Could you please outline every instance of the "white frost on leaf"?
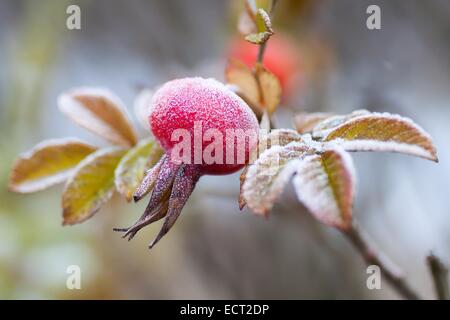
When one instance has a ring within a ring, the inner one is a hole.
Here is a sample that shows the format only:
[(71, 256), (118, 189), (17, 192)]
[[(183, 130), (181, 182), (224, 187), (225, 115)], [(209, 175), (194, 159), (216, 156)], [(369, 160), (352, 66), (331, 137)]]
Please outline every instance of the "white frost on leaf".
[(252, 165), (248, 169), (242, 189), (243, 197), (251, 210), (257, 214), (267, 215), (274, 203), (282, 192), (286, 184), (292, 176), (296, 169), (297, 163), (307, 150), (307, 146), (301, 143), (296, 142), (292, 142), (286, 146), (274, 146), (262, 153), (259, 159)]
[(328, 130), (323, 135), (323, 140), (329, 142), (333, 141), (348, 151), (374, 151), (397, 152), (422, 157), (430, 160), (437, 161), (436, 150), (429, 134), (411, 120), (411, 119), (387, 113), (373, 113), (349, 119), (338, 126)]
[(320, 155), (313, 155), (303, 158), (296, 167), (296, 174), (294, 177), (293, 182), (298, 199), (302, 202), (315, 218), (325, 224), (336, 228), (345, 229), (351, 226), (352, 209), (355, 189), (355, 175), (354, 166), (350, 155), (343, 150), (338, 148), (327, 150)]

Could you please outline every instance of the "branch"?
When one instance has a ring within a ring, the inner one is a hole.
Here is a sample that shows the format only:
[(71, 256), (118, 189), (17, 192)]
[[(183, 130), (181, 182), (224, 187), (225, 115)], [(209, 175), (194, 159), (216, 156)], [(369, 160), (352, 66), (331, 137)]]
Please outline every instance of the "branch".
[(448, 269), (439, 258), (432, 253), (427, 257), (427, 261), (429, 269), (433, 279), (437, 298), (440, 300), (450, 300), (450, 294), (448, 278)]
[(343, 232), (349, 240), (362, 256), (367, 265), (377, 265), (380, 269), (382, 273), (396, 291), (406, 299), (415, 300), (420, 299), (418, 295), (405, 281), (402, 274), (402, 271), (390, 261), (387, 258), (381, 251), (369, 245), (370, 241), (360, 230), (354, 223), (349, 230)]

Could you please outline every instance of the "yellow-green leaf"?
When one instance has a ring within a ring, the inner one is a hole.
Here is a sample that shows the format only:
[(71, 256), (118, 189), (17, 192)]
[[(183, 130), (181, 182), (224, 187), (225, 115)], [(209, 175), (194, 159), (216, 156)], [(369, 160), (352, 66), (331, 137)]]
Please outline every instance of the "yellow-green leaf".
[(372, 113), (351, 118), (334, 128), (330, 129), (324, 137), (324, 141), (335, 141), (347, 151), (382, 151), (403, 153), (422, 157), (430, 160), (437, 161), (436, 150), (430, 136), (410, 119), (386, 113)]
[(123, 195), (129, 201), (133, 199), (133, 194), (145, 175), (146, 170), (155, 165), (162, 155), (163, 151), (157, 142), (152, 138), (148, 138), (139, 142), (136, 146), (129, 150), (121, 160), (115, 171), (115, 183), (117, 191)]
[(66, 184), (62, 197), (63, 215), (63, 225), (69, 225), (79, 223), (89, 218), (100, 209), (102, 205), (110, 199), (115, 189), (114, 178), (114, 172), (121, 159), (126, 152), (126, 149), (114, 147), (96, 151), (80, 162), (75, 171)]
[(137, 137), (132, 125), (129, 120), (124, 106), (119, 98), (106, 89), (96, 88), (78, 88), (61, 95), (58, 99), (58, 103), (60, 110), (75, 122), (86, 129), (115, 144), (126, 146), (133, 146), (137, 141)]
[(267, 32), (261, 32), (257, 33), (253, 33), (249, 34), (244, 39), (251, 43), (260, 45), (265, 43), (270, 37), (273, 33)]
[(316, 219), (330, 226), (345, 230), (351, 226), (352, 216), (352, 209), (354, 196), (355, 182), (354, 166), (351, 158), (348, 153), (339, 148), (336, 148), (325, 151), (320, 155), (311, 155), (306, 157), (299, 162), (296, 168), (296, 174), (294, 177), (293, 182), (298, 199), (304, 204)]
[(44, 141), (35, 146), (32, 150), (20, 156), (16, 161), (13, 167), (9, 181), (9, 189), (14, 192), (25, 193), (35, 192), (65, 181), (78, 163), (87, 156), (96, 150), (96, 147), (77, 139), (66, 138), (64, 139), (56, 139)]
[(256, 68), (256, 75), (261, 89), (262, 99), (263, 104), (266, 110), (271, 114), (275, 111), (279, 104), (280, 103), (282, 90), (280, 82), (276, 76), (272, 73), (266, 69), (259, 63)]

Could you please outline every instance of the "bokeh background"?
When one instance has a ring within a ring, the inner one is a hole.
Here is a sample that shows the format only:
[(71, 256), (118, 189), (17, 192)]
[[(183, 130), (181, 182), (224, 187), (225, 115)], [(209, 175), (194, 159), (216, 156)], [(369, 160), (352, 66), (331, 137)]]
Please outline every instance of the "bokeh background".
[[(149, 251), (147, 245), (157, 233), (159, 224), (146, 228), (129, 243), (112, 231), (113, 227), (130, 225), (139, 215), (145, 204), (128, 204), (117, 196), (88, 222), (70, 227), (61, 227), (60, 186), (31, 195), (17, 195), (7, 191), (7, 180), (12, 163), (17, 154), (48, 138), (76, 136), (100, 145), (104, 142), (73, 124), (57, 110), (56, 99), (59, 93), (76, 86), (107, 86), (123, 99), (132, 115), (133, 100), (141, 87), (153, 87), (175, 77), (198, 75), (222, 79), (229, 42), (236, 34), (236, 17), (240, 1), (183, 0), (161, 1), (118, 1), (0, 0), (0, 299), (118, 298), (123, 299), (184, 298), (197, 299), (224, 298), (319, 299), (399, 298), (383, 281), (382, 290), (366, 289), (366, 269), (360, 257), (339, 233), (317, 223), (296, 200), (289, 187), (267, 221), (255, 216), (246, 209), (240, 214), (237, 203), (239, 175), (202, 178), (176, 226), (155, 248)], [(275, 30), (290, 37), (297, 48), (302, 64), (299, 84), (277, 113), (279, 126), (291, 126), (292, 114), (301, 111), (325, 111), (346, 113), (359, 108), (397, 113), (413, 118), (432, 135), (438, 149), (439, 164), (396, 154), (355, 154), (358, 175), (358, 191), (354, 213), (360, 224), (368, 232), (375, 243), (403, 268), (410, 284), (428, 298), (433, 298), (433, 288), (424, 257), (432, 250), (446, 262), (450, 262), (450, 211), (449, 207), (450, 155), (450, 1), (446, 0), (310, 0), (294, 1), (280, 0), (275, 15)], [(369, 31), (366, 27), (366, 9), (371, 3), (381, 6), (382, 30)], [(66, 6), (77, 3), (81, 8), (82, 30), (66, 30)], [(66, 290), (66, 267), (79, 264), (82, 271), (82, 290)], [(149, 135), (142, 127), (141, 136)]]

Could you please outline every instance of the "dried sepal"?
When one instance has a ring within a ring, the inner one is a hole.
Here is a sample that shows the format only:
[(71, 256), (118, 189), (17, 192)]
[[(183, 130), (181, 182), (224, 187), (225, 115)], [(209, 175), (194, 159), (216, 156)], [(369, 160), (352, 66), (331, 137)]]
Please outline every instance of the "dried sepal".
[(163, 163), (166, 161), (167, 155), (163, 155), (160, 159), (152, 168), (148, 169), (144, 176), (144, 177), (140, 184), (136, 189), (133, 195), (133, 198), (135, 202), (137, 202), (147, 195), (153, 188), (155, 184)]
[(141, 141), (127, 152), (122, 158), (115, 171), (115, 183), (117, 191), (125, 197), (127, 201), (131, 201), (134, 193), (136, 189), (140, 184), (143, 179), (146, 172), (149, 168), (154, 166), (161, 157), (163, 153), (163, 151), (153, 138), (148, 138)]
[(63, 213), (63, 225), (70, 225), (82, 222), (89, 218), (99, 210), (103, 204), (107, 202), (111, 197), (115, 189), (114, 180), (114, 172), (123, 155), (127, 152), (125, 148), (113, 147), (96, 151), (80, 162), (67, 182), (63, 191), (62, 201)]
[(60, 110), (75, 122), (81, 126), (107, 140), (115, 144), (123, 146), (131, 146), (137, 143), (137, 137), (130, 121), (127, 115), (125, 107), (118, 97), (108, 90), (100, 88), (78, 88), (62, 94), (58, 97), (58, 103)]
[(374, 151), (397, 152), (417, 156), (437, 162), (436, 150), (429, 134), (411, 120), (407, 118), (387, 113), (372, 113), (351, 118), (339, 125), (327, 131), (323, 136), (324, 141), (338, 144), (347, 151)]
[(87, 143), (77, 139), (71, 138), (65, 138), (63, 139), (55, 139), (43, 141), (37, 145), (31, 150), (19, 156), (13, 166), (9, 180), (9, 190), (20, 193), (28, 193), (35, 192), (65, 181), (69, 177), (75, 166), (87, 156), (96, 150), (97, 148)]
[(243, 196), (248, 206), (254, 213), (262, 215), (267, 215), (275, 202), (283, 190), (285, 186), (295, 171), (297, 161), (307, 153), (308, 147), (302, 143), (293, 142), (283, 147), (279, 146), (274, 146), (262, 153), (258, 160), (248, 168), (245, 181), (243, 185)]
[(355, 172), (353, 163), (350, 155), (340, 148), (336, 148), (324, 151), (321, 155), (311, 155), (300, 160), (296, 168), (296, 173), (293, 182), (298, 199), (304, 204), (316, 219), (327, 225), (345, 230), (351, 226), (352, 216), (352, 210), (355, 188)]
[(170, 231), (181, 213), (182, 210), (194, 189), (197, 182), (200, 177), (198, 169), (193, 165), (181, 165), (176, 174), (168, 203), (168, 208), (162, 228), (153, 242), (148, 246), (151, 248), (158, 243), (161, 238)]

